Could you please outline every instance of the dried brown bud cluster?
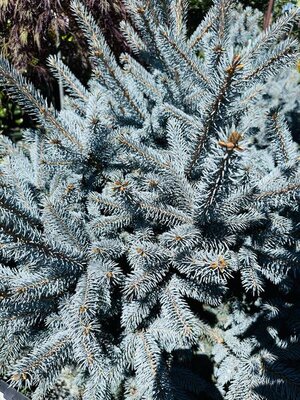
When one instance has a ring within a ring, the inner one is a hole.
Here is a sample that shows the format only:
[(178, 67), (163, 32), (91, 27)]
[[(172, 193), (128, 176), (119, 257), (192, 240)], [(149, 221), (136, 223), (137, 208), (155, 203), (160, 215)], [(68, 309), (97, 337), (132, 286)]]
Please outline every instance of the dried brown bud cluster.
[(136, 251), (140, 256), (145, 257), (146, 255), (145, 251), (141, 248), (136, 248)]
[(229, 135), (227, 142), (221, 141), (218, 142), (218, 143), (221, 147), (225, 147), (227, 150), (231, 150), (244, 151), (244, 149), (238, 145), (239, 141), (244, 137), (239, 133), (240, 132), (234, 131)]
[(228, 265), (228, 263), (224, 258), (223, 256), (219, 256), (218, 259), (210, 264), (210, 267), (214, 270), (218, 269), (221, 273), (223, 273), (225, 269)]
[(124, 192), (128, 186), (129, 184), (129, 182), (127, 181), (123, 181), (123, 182), (119, 180), (118, 180), (114, 182), (112, 189), (114, 191)]
[(244, 66), (244, 64), (240, 63), (241, 57), (239, 54), (233, 57), (232, 64), (226, 68), (226, 72), (231, 75), (232, 73), (233, 75), (234, 71), (242, 69)]

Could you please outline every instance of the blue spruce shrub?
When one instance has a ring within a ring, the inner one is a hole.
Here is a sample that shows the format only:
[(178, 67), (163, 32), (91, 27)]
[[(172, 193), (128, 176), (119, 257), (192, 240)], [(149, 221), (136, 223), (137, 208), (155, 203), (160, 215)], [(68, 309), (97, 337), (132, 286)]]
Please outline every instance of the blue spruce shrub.
[[(299, 135), (300, 110), (300, 75), (295, 64), (290, 68), (280, 69), (276, 74), (269, 77), (267, 79), (261, 87), (257, 86), (257, 91), (255, 99), (256, 103), (260, 103), (258, 106), (264, 109), (271, 109), (269, 108), (279, 109), (284, 116), (292, 130), (293, 137), (299, 143), (300, 138)], [(235, 22), (230, 28), (230, 32), (232, 44), (237, 48), (242, 48), (248, 45), (255, 40), (258, 35), (262, 33), (261, 22), (263, 19), (263, 14), (258, 10), (247, 7), (243, 10), (242, 6), (238, 4), (233, 12), (233, 18)], [(256, 121), (257, 127), (263, 132), (266, 121), (266, 115), (260, 114)]]
[(220, 324), (220, 335), (219, 340), (212, 349), (215, 365), (215, 374), (217, 381), (217, 385), (226, 400), (235, 400), (249, 398), (257, 400), (264, 399), (299, 399), (299, 372), (299, 355), (300, 348), (299, 337), (300, 333), (299, 328), (299, 301), (294, 304), (288, 302), (284, 303), (281, 299), (273, 299), (264, 303), (258, 302), (259, 310), (250, 314), (245, 310), (241, 310), (241, 304), (234, 304), (230, 309), (230, 314), (223, 324)]
[[(273, 399), (276, 392), (290, 400), (300, 398), (299, 373), (284, 361), (299, 359), (298, 334), (299, 322), (296, 317), (286, 329), (279, 329), (281, 315), (286, 316), (290, 309), (281, 302), (292, 293), (299, 276), (299, 152), (280, 110), (259, 101), (259, 96), (269, 78), (296, 62), (298, 43), (287, 36), (298, 11), (283, 15), (268, 31), (259, 33), (254, 25), (240, 35), (235, 33), (237, 17), (241, 27), (246, 14), (238, 15), (231, 0), (216, 0), (209, 13), (190, 37), (186, 35), (185, 4), (182, 0), (152, 1), (126, 0), (131, 22), (122, 22), (122, 29), (132, 51), (116, 60), (92, 18), (78, 1), (71, 3), (78, 21), (89, 42), (94, 75), (87, 88), (83, 87), (62, 62), (54, 57), (48, 61), (53, 73), (63, 81), (67, 96), (64, 109), (58, 113), (2, 58), (0, 64), (1, 85), (38, 123), (40, 129), (26, 131), (22, 142), (14, 145), (8, 138), (1, 137), (0, 194), (0, 316), (1, 366), (11, 372), (11, 383), (18, 387), (31, 385), (35, 390), (32, 399), (44, 399), (65, 367), (76, 370), (76, 381), (84, 400), (137, 399), (154, 400), (199, 399)], [(273, 298), (278, 298), (283, 310), (280, 314), (272, 305)], [(210, 372), (209, 362), (215, 365)]]

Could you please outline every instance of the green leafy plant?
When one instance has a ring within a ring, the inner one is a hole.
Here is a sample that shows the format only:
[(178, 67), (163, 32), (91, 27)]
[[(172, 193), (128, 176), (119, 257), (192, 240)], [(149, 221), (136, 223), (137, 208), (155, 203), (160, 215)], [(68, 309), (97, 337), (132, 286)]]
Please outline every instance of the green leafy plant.
[(11, 102), (8, 97), (3, 93), (5, 92), (0, 92), (0, 133), (9, 135), (15, 140), (20, 139), (20, 127), (24, 127), (24, 122), (23, 113), (20, 107)]

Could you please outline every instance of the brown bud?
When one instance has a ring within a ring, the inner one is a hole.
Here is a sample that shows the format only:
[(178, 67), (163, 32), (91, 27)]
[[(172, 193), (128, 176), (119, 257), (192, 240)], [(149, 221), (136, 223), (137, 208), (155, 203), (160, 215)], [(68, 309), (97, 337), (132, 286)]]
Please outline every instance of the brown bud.
[(96, 254), (100, 254), (103, 253), (103, 249), (98, 247), (95, 247), (91, 249), (92, 253)]
[(122, 182), (119, 180), (114, 182), (114, 186), (112, 188), (113, 191), (117, 191), (124, 192), (128, 186), (129, 184), (129, 182), (127, 181)]
[(215, 270), (216, 269), (218, 268), (218, 264), (215, 260), (215, 262), (212, 262), (210, 265), (211, 268)]
[(182, 239), (182, 237), (178, 235), (175, 236), (175, 241), (181, 241)]
[(136, 252), (140, 255), (144, 257), (146, 256), (146, 254), (142, 248), (136, 248)]
[(86, 305), (82, 305), (79, 307), (79, 311), (81, 314), (87, 311), (87, 309), (88, 309)]
[(233, 131), (230, 135), (228, 139), (228, 141), (233, 143), (235, 144), (239, 143), (237, 142), (242, 139), (242, 135), (238, 132), (237, 131)]
[(86, 325), (88, 326), (84, 326), (83, 333), (85, 336), (89, 335), (89, 334), (91, 330), (92, 329), (90, 325)]
[(144, 14), (146, 10), (146, 8), (144, 7), (138, 7), (136, 10), (138, 14)]
[(151, 179), (148, 183), (150, 187), (155, 188), (153, 187), (157, 187), (158, 183), (156, 180)]
[(101, 57), (103, 55), (103, 51), (99, 49), (98, 49), (94, 51), (94, 55), (97, 57)]
[(49, 141), (50, 144), (59, 145), (61, 144), (61, 142), (58, 138), (54, 138), (50, 140)]
[(75, 189), (75, 188), (74, 184), (68, 184), (66, 189), (65, 192), (67, 194), (70, 192)]

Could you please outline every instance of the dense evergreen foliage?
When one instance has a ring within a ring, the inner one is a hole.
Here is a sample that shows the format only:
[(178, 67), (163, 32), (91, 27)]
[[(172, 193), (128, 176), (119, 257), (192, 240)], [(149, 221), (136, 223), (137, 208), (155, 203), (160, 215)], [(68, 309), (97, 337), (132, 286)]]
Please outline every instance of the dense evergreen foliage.
[(265, 32), (259, 32), (255, 13), (235, 9), (234, 0), (217, 0), (194, 33), (189, 38), (186, 26), (186, 3), (181, 0), (125, 1), (130, 20), (122, 23), (121, 28), (131, 50), (116, 60), (93, 18), (81, 3), (73, 1), (72, 8), (89, 44), (94, 76), (85, 88), (55, 56), (48, 60), (53, 74), (61, 79), (68, 94), (63, 110), (58, 112), (3, 58), (0, 62), (0, 82), (15, 101), (36, 120), (40, 129), (24, 131), (24, 139), (16, 145), (6, 138), (1, 137), (0, 194), (0, 325), (1, 364), (9, 370), (14, 386), (34, 386), (33, 400), (45, 398), (64, 367), (72, 367), (83, 399), (181, 400), (208, 399), (299, 399), (300, 393), (299, 299), (299, 153), (279, 105), (266, 100), (271, 77), (296, 64), (298, 43), (288, 35), (297, 16), (296, 9), (285, 14)]

